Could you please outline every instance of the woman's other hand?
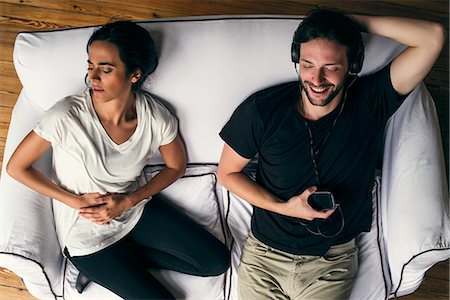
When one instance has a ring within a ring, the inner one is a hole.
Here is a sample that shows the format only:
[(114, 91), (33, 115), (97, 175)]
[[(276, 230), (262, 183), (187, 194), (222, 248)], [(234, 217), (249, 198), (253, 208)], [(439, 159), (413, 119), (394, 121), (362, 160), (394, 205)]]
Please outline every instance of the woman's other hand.
[(112, 194), (88, 193), (80, 196), (83, 202), (83, 206), (78, 209), (81, 216), (85, 217), (95, 223), (100, 224), (107, 224), (113, 219), (121, 215), (125, 211), (131, 207), (132, 200), (125, 194)]

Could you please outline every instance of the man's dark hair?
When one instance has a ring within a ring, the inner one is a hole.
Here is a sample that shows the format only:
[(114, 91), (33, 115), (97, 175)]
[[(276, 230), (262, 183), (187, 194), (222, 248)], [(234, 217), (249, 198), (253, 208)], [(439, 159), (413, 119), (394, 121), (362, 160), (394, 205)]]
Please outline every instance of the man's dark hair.
[(318, 38), (322, 38), (336, 42), (346, 47), (346, 51), (349, 64), (349, 72), (357, 74), (361, 69), (364, 56), (364, 47), (361, 34), (355, 21), (338, 10), (327, 8), (319, 8), (311, 11), (304, 19), (295, 32), (292, 44), (292, 61), (298, 64), (300, 57), (300, 44)]

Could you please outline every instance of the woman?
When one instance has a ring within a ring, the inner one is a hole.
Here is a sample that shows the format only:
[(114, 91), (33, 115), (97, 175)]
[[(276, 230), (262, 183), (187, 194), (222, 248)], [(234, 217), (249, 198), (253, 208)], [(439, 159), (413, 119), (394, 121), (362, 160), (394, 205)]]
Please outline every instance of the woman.
[[(54, 212), (58, 236), (65, 254), (87, 279), (80, 275), (76, 282), (80, 293), (89, 279), (96, 282), (126, 299), (151, 299), (174, 298), (147, 270), (151, 266), (202, 276), (214, 276), (223, 273), (229, 266), (229, 252), (223, 244), (195, 223), (170, 207), (160, 197), (152, 197), (178, 179), (184, 172), (186, 164), (185, 149), (178, 133), (177, 121), (164, 106), (140, 89), (144, 81), (156, 68), (158, 60), (152, 38), (146, 30), (132, 22), (121, 21), (105, 25), (93, 34), (87, 44), (88, 60), (87, 78), (89, 86), (85, 91), (59, 101), (46, 113), (34, 130), (29, 133), (15, 151), (6, 168), (12, 177), (38, 192), (54, 199)], [(138, 179), (149, 158), (158, 149), (165, 162), (165, 167), (148, 183), (139, 186)], [(51, 147), (53, 151), (53, 179), (49, 179), (31, 166)]]

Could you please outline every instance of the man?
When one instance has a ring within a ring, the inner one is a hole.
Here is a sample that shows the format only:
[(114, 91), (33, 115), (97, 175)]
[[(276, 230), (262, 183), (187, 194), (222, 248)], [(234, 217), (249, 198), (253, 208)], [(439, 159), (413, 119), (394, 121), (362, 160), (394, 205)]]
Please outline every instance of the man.
[[(245, 243), (239, 269), (239, 294), (241, 299), (348, 299), (358, 265), (355, 238), (360, 232), (370, 230), (371, 218), (371, 194), (384, 126), (401, 102), (428, 73), (441, 51), (445, 38), (444, 26), (430, 22), (393, 17), (347, 16), (332, 9), (319, 9), (311, 12), (296, 30), (292, 45), (292, 59), (298, 67), (299, 82), (286, 83), (257, 92), (239, 106), (220, 134), (225, 143), (218, 171), (221, 184), (254, 206), (251, 231)], [(359, 28), (363, 28), (369, 32), (393, 39), (408, 47), (389, 64), (374, 74), (361, 78), (356, 76), (362, 67), (364, 49)], [(259, 159), (255, 182), (241, 171), (256, 155)], [(313, 209), (312, 202), (318, 194), (319, 189), (330, 207)]]

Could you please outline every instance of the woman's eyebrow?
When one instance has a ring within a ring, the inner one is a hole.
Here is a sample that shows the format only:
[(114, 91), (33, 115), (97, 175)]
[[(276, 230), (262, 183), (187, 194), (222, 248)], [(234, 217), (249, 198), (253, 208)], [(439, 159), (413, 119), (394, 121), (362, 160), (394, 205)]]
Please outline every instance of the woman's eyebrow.
[[(107, 62), (100, 62), (96, 65), (105, 66), (105, 65), (115, 67), (115, 65), (111, 63)], [(89, 64), (94, 64), (89, 60), (87, 60), (88, 65)]]

